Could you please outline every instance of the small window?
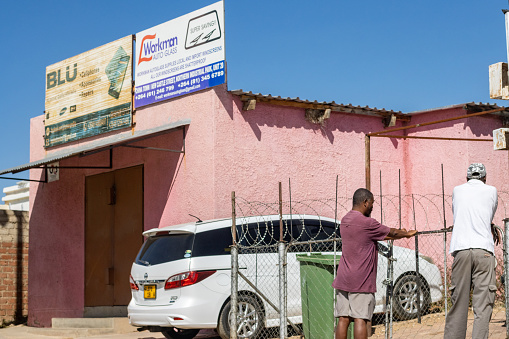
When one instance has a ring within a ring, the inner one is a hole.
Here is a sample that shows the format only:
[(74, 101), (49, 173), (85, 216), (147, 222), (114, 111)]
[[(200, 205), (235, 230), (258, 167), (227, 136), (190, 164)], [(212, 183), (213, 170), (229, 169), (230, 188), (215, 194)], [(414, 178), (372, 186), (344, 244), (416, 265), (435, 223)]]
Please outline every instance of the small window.
[(232, 239), (231, 227), (226, 227), (222, 228), (204, 232), (197, 233), (195, 237), (195, 241), (192, 256), (195, 257), (206, 256), (225, 255), (229, 255), (231, 251)]

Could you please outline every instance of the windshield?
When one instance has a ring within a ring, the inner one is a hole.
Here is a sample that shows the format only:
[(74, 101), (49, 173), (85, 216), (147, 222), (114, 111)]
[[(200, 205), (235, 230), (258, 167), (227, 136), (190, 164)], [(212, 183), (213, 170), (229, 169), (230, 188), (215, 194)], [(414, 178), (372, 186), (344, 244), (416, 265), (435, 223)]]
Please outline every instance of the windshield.
[(195, 234), (173, 234), (175, 235), (168, 234), (168, 235), (149, 237), (143, 245), (135, 261), (138, 264), (147, 266), (160, 264), (190, 257), (192, 252), (192, 248)]

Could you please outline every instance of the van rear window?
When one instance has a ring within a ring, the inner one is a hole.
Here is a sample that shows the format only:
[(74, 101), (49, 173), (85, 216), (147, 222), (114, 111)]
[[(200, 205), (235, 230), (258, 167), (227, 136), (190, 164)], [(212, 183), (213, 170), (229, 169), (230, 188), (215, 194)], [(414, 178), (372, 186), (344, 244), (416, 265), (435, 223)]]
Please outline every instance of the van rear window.
[(231, 251), (232, 239), (231, 228), (229, 227), (222, 228), (198, 233), (196, 235), (192, 256), (195, 257), (206, 256), (225, 255), (229, 255)]
[(137, 264), (148, 266), (149, 265), (154, 265), (186, 258), (191, 257), (192, 248), (195, 234), (171, 234), (167, 235), (150, 237), (144, 243), (136, 259)]

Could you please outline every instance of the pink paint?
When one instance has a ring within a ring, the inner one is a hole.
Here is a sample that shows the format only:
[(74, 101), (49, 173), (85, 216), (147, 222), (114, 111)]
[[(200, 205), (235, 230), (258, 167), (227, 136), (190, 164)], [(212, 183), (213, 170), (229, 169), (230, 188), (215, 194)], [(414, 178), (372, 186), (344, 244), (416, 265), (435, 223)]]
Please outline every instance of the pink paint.
[[(204, 220), (231, 216), (231, 192), (249, 201), (278, 202), (278, 181), (283, 183), (284, 200), (288, 200), (288, 180), (291, 179), (293, 202), (314, 199), (335, 199), (336, 175), (339, 175), (338, 195), (345, 201), (351, 197), (355, 189), (365, 186), (364, 133), (384, 130), (380, 117), (333, 112), (323, 128), (306, 121), (303, 108), (288, 107), (258, 102), (254, 111), (243, 111), (241, 99), (226, 91), (225, 85), (136, 110), (136, 130), (143, 130), (187, 118), (193, 120), (186, 132), (185, 154), (123, 148), (113, 150), (113, 170), (144, 164), (144, 216), (145, 229), (193, 221), (192, 214)], [(29, 326), (50, 326), (52, 317), (82, 317), (84, 308), (84, 197), (85, 177), (105, 170), (62, 170), (58, 182), (30, 185), (30, 198)], [(431, 229), (444, 226), (441, 214), (441, 164), (444, 164), (445, 194), (450, 195), (453, 187), (465, 181), (466, 170), (470, 162), (485, 162), (488, 172), (488, 183), (495, 185), (501, 191), (509, 191), (507, 151), (494, 151), (490, 142), (447, 141), (371, 138), (371, 156), (372, 190), (376, 196), (380, 193), (379, 177), (382, 170), (382, 187), (384, 196), (392, 195), (397, 203), (398, 189), (398, 170), (401, 170), (401, 191), (404, 196), (432, 194), (436, 195), (434, 204), (440, 207), (432, 219), (425, 222), (423, 208), (416, 215), (419, 229)], [(501, 120), (490, 116), (473, 118), (407, 131), (411, 135), (477, 138), (490, 138), (492, 130), (501, 127)], [(31, 162), (45, 157), (43, 145), (43, 116), (31, 120)], [(176, 131), (141, 143), (148, 146), (180, 149), (182, 145), (182, 131)], [(461, 107), (413, 115), (411, 124), (466, 114)], [(108, 164), (108, 152), (77, 158), (61, 159), (60, 166)], [(384, 223), (398, 228), (397, 204), (395, 209), (386, 208)], [(404, 227), (413, 228), (413, 216), (407, 205), (401, 210)], [(51, 154), (103, 137), (99, 136), (47, 151)], [(502, 217), (507, 215), (503, 201), (495, 221), (500, 224)], [(348, 202), (339, 207), (338, 218), (342, 217), (350, 207)], [(31, 179), (40, 179), (42, 170), (30, 170)], [(328, 208), (318, 212), (334, 218), (333, 209)], [(376, 205), (372, 215), (379, 220), (380, 210)], [(450, 206), (446, 206), (448, 221), (452, 220)], [(307, 207), (294, 205), (299, 211), (308, 212)], [(123, 130), (112, 134), (130, 134), (132, 130)], [(262, 213), (278, 213), (276, 208)]]

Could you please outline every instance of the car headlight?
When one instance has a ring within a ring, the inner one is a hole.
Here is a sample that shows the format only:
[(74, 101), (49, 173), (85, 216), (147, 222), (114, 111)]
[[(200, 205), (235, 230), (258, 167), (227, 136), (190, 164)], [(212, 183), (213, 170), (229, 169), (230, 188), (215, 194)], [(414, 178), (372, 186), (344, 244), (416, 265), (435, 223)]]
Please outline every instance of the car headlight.
[(434, 261), (431, 257), (420, 254), (419, 253), (419, 257), (424, 260), (430, 263), (430, 264), (434, 264)]

